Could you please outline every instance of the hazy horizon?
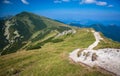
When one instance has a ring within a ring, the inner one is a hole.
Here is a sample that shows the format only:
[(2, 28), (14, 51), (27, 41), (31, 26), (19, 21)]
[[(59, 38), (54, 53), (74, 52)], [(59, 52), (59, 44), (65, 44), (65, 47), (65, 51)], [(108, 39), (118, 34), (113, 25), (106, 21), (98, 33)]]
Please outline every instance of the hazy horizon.
[(40, 1), (34, 0), (16, 0), (18, 1), (12, 0), (1, 0), (0, 3), (0, 8), (3, 10), (0, 10), (0, 17), (6, 16), (9, 15), (14, 15), (19, 13), (23, 11), (26, 11), (34, 13), (40, 15), (48, 17), (54, 19), (62, 21), (66, 23), (74, 22), (78, 22), (82, 24), (88, 24), (99, 23), (107, 25), (108, 24), (115, 24), (120, 25), (120, 1), (118, 0), (100, 0), (44, 0), (46, 1), (38, 0)]

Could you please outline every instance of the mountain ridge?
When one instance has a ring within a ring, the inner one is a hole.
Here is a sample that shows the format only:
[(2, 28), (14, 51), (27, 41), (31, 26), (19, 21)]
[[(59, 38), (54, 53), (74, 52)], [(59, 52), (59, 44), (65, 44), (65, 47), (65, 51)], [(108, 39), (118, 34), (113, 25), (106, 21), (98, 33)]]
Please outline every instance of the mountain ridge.
[[(120, 43), (114, 41), (105, 37), (102, 33), (98, 32), (91, 28), (83, 28), (73, 27), (56, 21), (45, 17), (43, 17), (29, 13), (28, 12), (26, 16), (26, 12), (15, 16), (8, 20), (2, 21), (0, 21), (0, 37), (0, 41), (4, 42), (4, 46), (1, 42), (2, 48), (0, 45), (1, 50), (0, 51), (2, 56), (0, 56), (0, 76), (17, 76), (15, 75), (24, 76), (31, 76), (29, 75), (38, 76), (79, 76), (77, 75), (84, 76), (112, 76), (112, 74), (107, 71), (102, 71), (97, 68), (92, 68), (88, 69), (88, 68), (72, 61), (69, 57), (70, 53), (77, 48), (79, 48), (82, 50), (86, 49), (90, 46), (91, 49), (91, 44), (95, 43), (95, 47), (94, 45), (92, 45), (92, 49), (96, 50), (100, 49), (109, 48), (115, 48), (120, 49)], [(100, 35), (102, 39), (103, 40), (97, 40), (97, 39)], [(85, 57), (90, 53), (90, 52), (86, 54), (83, 53)], [(119, 52), (119, 50), (118, 50), (114, 52)], [(74, 55), (77, 56), (78, 53)], [(96, 44), (97, 41), (97, 46)]]
[(120, 36), (120, 32), (119, 29), (120, 31), (120, 26), (116, 25), (108, 25), (108, 26), (101, 24), (96, 24), (88, 25), (84, 25), (73, 23), (70, 24), (71, 26), (75, 26), (83, 28), (92, 28), (99, 32), (102, 32), (104, 35), (105, 36), (108, 38), (112, 38), (110, 39), (120, 42), (120, 37), (119, 34)]
[[(1, 42), (6, 40), (6, 43), (4, 43), (8, 45), (5, 46), (4, 44), (3, 47), (1, 47), (1, 49), (10, 50), (8, 51), (12, 50), (15, 51), (20, 48), (24, 45), (26, 44), (24, 42), (28, 41), (31, 36), (36, 32), (42, 30), (45, 32), (46, 32), (46, 34), (50, 32), (48, 31), (55, 30), (55, 29), (60, 32), (61, 31), (71, 29), (70, 27), (66, 25), (59, 22), (57, 22), (51, 19), (44, 17), (40, 16), (27, 12), (23, 12), (19, 14), (16, 14), (18, 15), (12, 17), (12, 18), (2, 21), (1, 22), (1, 26), (4, 26), (0, 28), (3, 29), (3, 33), (1, 33), (1, 35), (3, 38), (1, 41)], [(16, 45), (16, 47), (12, 46), (10, 45)], [(11, 49), (7, 47), (12, 47)], [(2, 45), (2, 43), (0, 44), (1, 45)], [(4, 52), (3, 53), (4, 55)]]

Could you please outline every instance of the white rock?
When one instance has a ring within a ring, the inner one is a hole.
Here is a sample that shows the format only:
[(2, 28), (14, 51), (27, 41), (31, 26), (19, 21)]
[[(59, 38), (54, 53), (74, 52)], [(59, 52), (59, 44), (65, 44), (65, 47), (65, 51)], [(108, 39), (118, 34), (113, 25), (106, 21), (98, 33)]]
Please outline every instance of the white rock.
[(10, 21), (6, 21), (5, 24), (5, 29), (4, 36), (6, 36), (6, 39), (9, 40), (10, 40), (10, 36), (9, 38), (10, 34), (9, 29), (12, 24), (11, 25)]
[(18, 37), (20, 37), (20, 35), (17, 30), (15, 32), (14, 30), (15, 37), (14, 35), (14, 39)]
[[(79, 50), (80, 52), (80, 49), (77, 49), (70, 53), (69, 56), (72, 60), (76, 62), (80, 62), (92, 67), (94, 66), (98, 66), (105, 69), (106, 70), (107, 70), (113, 73), (117, 74), (117, 76), (120, 76), (120, 49), (107, 48), (105, 49), (93, 50), (93, 48), (97, 46), (101, 39), (104, 39), (102, 38), (101, 38), (100, 34), (98, 32), (92, 31), (95, 37), (96, 41), (92, 44), (85, 50), (82, 51), (80, 56), (78, 57), (77, 55)], [(97, 57), (95, 61), (92, 61), (92, 55), (95, 53)], [(88, 56), (84, 55), (84, 53), (88, 53), (89, 51), (89, 55)]]
[(73, 30), (69, 30), (63, 31), (63, 32), (58, 34), (56, 37), (57, 39), (57, 37), (66, 35), (71, 33), (74, 34), (76, 33), (76, 30), (72, 29)]

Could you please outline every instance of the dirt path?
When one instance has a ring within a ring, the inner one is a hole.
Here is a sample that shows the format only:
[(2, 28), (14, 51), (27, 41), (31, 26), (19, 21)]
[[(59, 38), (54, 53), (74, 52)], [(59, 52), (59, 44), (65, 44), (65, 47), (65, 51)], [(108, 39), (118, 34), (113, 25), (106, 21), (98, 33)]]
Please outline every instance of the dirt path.
[(89, 66), (93, 67), (95, 66), (99, 66), (99, 67), (104, 69), (108, 71), (117, 75), (118, 76), (120, 76), (120, 49), (107, 48), (103, 49), (93, 50), (93, 48), (97, 46), (101, 39), (102, 40), (104, 39), (100, 36), (99, 32), (92, 31), (92, 33), (93, 33), (96, 40), (93, 44), (92, 44), (86, 49), (81, 52), (80, 51), (80, 56), (78, 56), (78, 52), (81, 50), (79, 48), (74, 50), (74, 51), (69, 54), (69, 56), (73, 61), (82, 63)]
[(102, 40), (104, 39), (100, 36), (99, 32), (92, 31), (96, 40), (96, 41), (87, 48), (87, 50), (91, 50), (95, 47), (97, 46), (101, 39)]

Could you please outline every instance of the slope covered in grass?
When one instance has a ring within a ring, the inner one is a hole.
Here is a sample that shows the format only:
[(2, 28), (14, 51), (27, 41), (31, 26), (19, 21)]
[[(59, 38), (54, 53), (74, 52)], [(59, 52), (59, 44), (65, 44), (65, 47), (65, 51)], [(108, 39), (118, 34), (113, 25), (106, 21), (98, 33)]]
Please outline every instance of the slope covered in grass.
[(97, 47), (94, 48), (96, 49), (109, 48), (113, 48), (120, 49), (120, 43), (112, 40), (108, 38), (106, 38), (101, 32), (101, 37), (102, 35), (103, 40), (101, 40)]
[(71, 51), (79, 47), (80, 48), (85, 48), (89, 46), (89, 45), (95, 41), (93, 34), (90, 32), (85, 31), (88, 29), (76, 29), (76, 34), (71, 34), (62, 36), (57, 38), (58, 39), (63, 39), (63, 41), (55, 43), (51, 42), (49, 42), (44, 45), (43, 45), (41, 49), (31, 50), (23, 51), (23, 50), (16, 53), (5, 55), (0, 57), (0, 75), (3, 76), (7, 75), (9, 76), (14, 75), (27, 76), (31, 75), (36, 76), (110, 76), (107, 74), (99, 72), (97, 69), (89, 69), (78, 64), (76, 64), (69, 59), (68, 56)]
[[(111, 76), (105, 72), (101, 72), (96, 68), (92, 68), (84, 67), (78, 64), (79, 63), (74, 63), (69, 57), (69, 53), (78, 48), (85, 49), (95, 41), (95, 38), (92, 32), (90, 32), (94, 29), (82, 28), (78, 28), (69, 26), (59, 22), (57, 22), (48, 18), (42, 17), (43, 16), (38, 16), (34, 14), (26, 12), (23, 12), (13, 17), (8, 21), (10, 24), (6, 25), (7, 26), (11, 25), (9, 29), (10, 33), (10, 39), (8, 39), (8, 42), (12, 40), (13, 41), (15, 41), (15, 43), (10, 44), (10, 46), (5, 50), (2, 53), (3, 56), (0, 56), (0, 76), (26, 76), (73, 76)], [(102, 36), (104, 38), (95, 49), (110, 47), (113, 48), (118, 48), (120, 44), (112, 41)], [(20, 36), (20, 38), (15, 38), (14, 34), (15, 30), (19, 31), (17, 32)], [(4, 35), (4, 31), (2, 31), (3, 33), (0, 33), (0, 35), (6, 38)], [(1, 51), (3, 49), (1, 48), (0, 48)], [(114, 45), (114, 46), (112, 45), (113, 43)], [(2, 46), (3, 47), (6, 45)]]
[[(53, 20), (45, 17), (36, 15), (32, 13), (27, 12), (23, 12), (14, 16), (9, 19), (3, 20), (5, 21), (0, 20), (0, 30), (1, 28), (0, 37), (1, 41), (0, 46), (1, 44), (0, 49), (0, 54), (3, 55), (15, 52), (22, 48), (23, 47), (30, 41), (35, 42), (33, 41), (37, 41), (43, 38), (47, 35), (49, 34), (49, 32), (56, 30), (56, 31), (61, 32), (65, 30), (70, 30), (71, 28), (71, 27), (67, 25)], [(31, 37), (36, 34), (37, 32), (39, 33), (35, 36), (37, 37), (31, 38)]]

